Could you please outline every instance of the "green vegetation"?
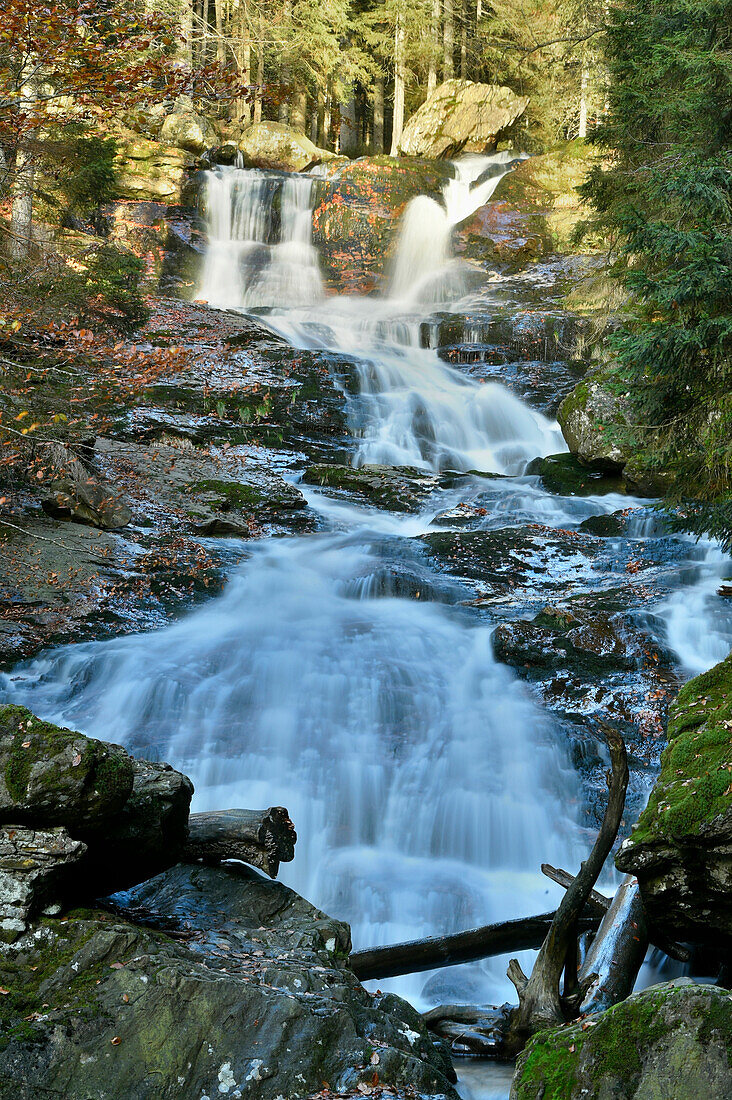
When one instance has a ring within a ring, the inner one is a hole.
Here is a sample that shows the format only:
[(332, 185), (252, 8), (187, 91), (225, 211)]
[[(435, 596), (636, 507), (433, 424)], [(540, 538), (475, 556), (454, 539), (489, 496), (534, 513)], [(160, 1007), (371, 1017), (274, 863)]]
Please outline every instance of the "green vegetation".
[(610, 78), (608, 118), (594, 136), (609, 158), (607, 165), (594, 168), (583, 190), (594, 206), (597, 223), (618, 242), (614, 274), (630, 297), (628, 321), (608, 342), (614, 365), (610, 384), (629, 398), (632, 423), (625, 432), (628, 452), (642, 451), (646, 466), (676, 474), (668, 498), (672, 505), (691, 495), (695, 500), (676, 515), (676, 526), (698, 533), (710, 531), (732, 545), (732, 312), (732, 153), (729, 146), (732, 135), (732, 27), (729, 0), (664, 0), (650, 5), (639, 0), (612, 7), (604, 44)]
[(669, 743), (662, 756), (662, 770), (647, 805), (631, 838), (633, 844), (644, 844), (670, 836), (677, 840), (696, 835), (705, 826), (732, 809), (732, 655), (712, 669), (690, 681), (682, 688), (671, 712), (668, 731)]

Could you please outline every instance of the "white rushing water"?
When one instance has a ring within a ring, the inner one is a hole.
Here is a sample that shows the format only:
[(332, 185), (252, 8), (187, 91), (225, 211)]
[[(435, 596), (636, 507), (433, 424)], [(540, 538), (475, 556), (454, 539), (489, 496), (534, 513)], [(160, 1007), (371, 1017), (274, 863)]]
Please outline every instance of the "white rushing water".
[[(435, 511), (405, 518), (328, 500), (309, 488), (308, 500), (321, 514), (326, 533), (254, 544), (222, 595), (175, 624), (150, 634), (64, 647), (1, 679), (3, 694), (57, 720), (172, 763), (193, 777), (196, 808), (286, 805), (298, 829), (297, 855), (280, 876), (323, 909), (350, 922), (356, 947), (451, 931), (550, 907), (559, 892), (538, 873), (542, 861), (574, 866), (583, 848), (577, 846), (578, 781), (560, 745), (552, 718), (532, 702), (527, 690), (491, 653), (491, 625), (454, 601), (411, 599), (397, 578), (406, 574), (437, 596), (451, 583), (433, 571), (410, 539), (429, 529)], [(379, 463), (514, 475), (490, 482), (495, 523), (539, 522), (558, 526), (627, 506), (627, 497), (558, 499), (520, 475), (529, 459), (566, 449), (557, 426), (496, 383), (479, 384), (444, 363), (421, 336), (425, 315), (463, 290), (465, 272), (450, 254), (451, 228), (487, 200), (509, 158), (501, 155), (461, 162), (440, 203), (424, 197), (413, 201), (405, 215), (387, 298), (326, 298), (311, 237), (312, 179), (230, 169), (209, 172), (207, 200), (211, 240), (199, 295), (219, 307), (269, 307), (265, 322), (297, 347), (339, 352), (356, 364), (361, 394), (348, 398), (356, 464)], [(712, 629), (708, 605), (725, 560), (710, 547), (701, 548), (684, 587), (662, 609), (671, 643), (692, 672), (726, 653), (727, 625)], [(420, 1007), (442, 1001), (498, 1003), (512, 996), (503, 958), (379, 984), (398, 989)]]

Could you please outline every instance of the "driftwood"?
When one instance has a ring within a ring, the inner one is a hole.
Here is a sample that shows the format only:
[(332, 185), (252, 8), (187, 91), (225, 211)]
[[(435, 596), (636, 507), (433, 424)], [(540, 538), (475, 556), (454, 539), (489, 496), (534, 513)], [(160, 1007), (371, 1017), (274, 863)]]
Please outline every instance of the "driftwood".
[(622, 737), (615, 730), (603, 725), (603, 731), (609, 747), (611, 760), (611, 775), (609, 779), (609, 798), (599, 833), (589, 856), (568, 888), (553, 919), (551, 927), (540, 949), (530, 977), (526, 977), (516, 959), (511, 960), (507, 972), (518, 993), (519, 1005), (511, 1014), (505, 1045), (505, 1054), (518, 1053), (532, 1034), (543, 1028), (555, 1026), (576, 1015), (580, 1004), (592, 980), (591, 973), (584, 976), (584, 985), (573, 983), (563, 1001), (560, 992), (560, 980), (568, 954), (574, 950), (578, 931), (577, 923), (616, 837), (623, 812), (629, 774), (625, 747)]
[(507, 1005), (490, 1008), (477, 1008), (473, 1006), (457, 1005), (441, 1005), (425, 1013), (422, 1017), (428, 1029), (449, 1042), (452, 1053), (458, 1055), (469, 1055), (487, 1058), (496, 1058), (500, 1052), (511, 1006)]
[(586, 978), (590, 977), (590, 984), (580, 1008), (582, 1014), (604, 1010), (624, 999), (631, 993), (647, 950), (648, 940), (644, 912), (637, 879), (631, 875), (627, 875), (617, 890), (583, 962), (579, 975), (579, 986), (583, 986)]
[(297, 836), (287, 810), (282, 807), (271, 807), (262, 811), (235, 809), (191, 814), (188, 822), (189, 834), (183, 855), (184, 860), (216, 863), (231, 859), (243, 861), (263, 871), (272, 878), (276, 877), (280, 863), (292, 861)]
[[(539, 948), (551, 927), (556, 912), (551, 911), (538, 915), (489, 925), (440, 937), (434, 937), (356, 952), (350, 955), (349, 963), (356, 976), (362, 981), (430, 970), (515, 951)], [(595, 913), (587, 910), (578, 917), (579, 931), (585, 931), (599, 927), (600, 917)]]

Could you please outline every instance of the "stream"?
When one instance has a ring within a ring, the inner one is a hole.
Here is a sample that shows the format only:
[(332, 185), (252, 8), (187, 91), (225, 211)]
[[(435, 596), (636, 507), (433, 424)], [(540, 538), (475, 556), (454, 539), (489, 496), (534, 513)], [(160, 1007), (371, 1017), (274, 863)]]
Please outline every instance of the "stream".
[[(347, 394), (353, 465), (409, 466), (436, 476), (450, 470), (465, 475), (450, 486), (436, 480), (418, 510), (398, 514), (299, 483), (319, 523), (315, 533), (249, 543), (223, 594), (162, 629), (146, 634), (61, 647), (0, 678), (3, 697), (90, 734), (169, 761), (194, 779), (194, 809), (286, 805), (299, 833), (295, 859), (279, 877), (325, 911), (351, 924), (355, 948), (444, 933), (552, 908), (562, 892), (539, 873), (542, 862), (575, 868), (587, 850), (587, 785), (570, 751), (565, 721), (492, 653), (495, 623), (528, 617), (563, 595), (614, 590), (627, 584), (627, 560), (648, 557), (643, 603), (633, 609), (642, 628), (672, 653), (680, 676), (694, 675), (727, 655), (732, 639), (732, 613), (715, 592), (729, 562), (714, 545), (668, 536), (647, 502), (617, 492), (569, 497), (549, 492), (525, 467), (534, 458), (567, 451), (548, 402), (525, 400), (501, 381), (441, 356), (437, 329), (452, 317), (460, 320), (462, 347), (485, 347), (489, 321), (543, 302), (551, 307), (562, 265), (537, 267), (535, 274), (500, 277), (452, 257), (453, 228), (487, 201), (512, 157), (465, 157), (439, 203), (425, 196), (412, 200), (404, 216), (388, 284), (381, 297), (332, 296), (324, 286), (310, 232), (315, 178), (222, 168), (209, 172), (210, 243), (199, 295), (213, 306), (251, 312), (295, 348), (348, 358), (358, 374), (358, 392)], [(428, 551), (430, 534), (460, 530), (466, 508), (472, 531), (503, 532), (535, 525), (571, 533), (590, 517), (630, 512), (622, 535), (598, 540), (598, 556), (554, 555), (535, 563), (532, 590), (498, 600), (476, 600), (469, 585)], [(442, 1002), (497, 1003), (513, 999), (504, 957), (379, 983), (423, 1009)], [(460, 1086), (469, 1100), (508, 1096), (509, 1079), (504, 1068), (464, 1064)], [(537, 357), (533, 370), (557, 370)], [(647, 791), (652, 767), (637, 782)]]

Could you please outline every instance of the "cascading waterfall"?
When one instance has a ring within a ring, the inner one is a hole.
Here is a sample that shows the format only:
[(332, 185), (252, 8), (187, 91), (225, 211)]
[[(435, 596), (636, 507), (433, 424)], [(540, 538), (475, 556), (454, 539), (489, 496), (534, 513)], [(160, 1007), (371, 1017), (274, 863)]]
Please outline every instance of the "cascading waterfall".
[[(427, 564), (414, 536), (428, 531), (436, 513), (452, 502), (448, 491), (421, 516), (400, 517), (330, 500), (307, 488), (308, 503), (320, 512), (326, 533), (255, 544), (221, 596), (181, 621), (153, 634), (63, 647), (0, 679), (2, 695), (39, 713), (175, 764), (194, 778), (196, 809), (281, 804), (289, 807), (299, 833), (295, 863), (282, 867), (282, 878), (324, 909), (351, 922), (356, 947), (454, 930), (548, 908), (558, 892), (537, 872), (542, 861), (574, 866), (585, 846), (576, 844), (577, 778), (558, 743), (553, 720), (491, 652), (491, 624), (460, 605), (467, 593)], [(298, 348), (336, 350), (356, 365), (361, 393), (347, 398), (354, 437), (353, 461), (520, 475), (529, 459), (566, 449), (557, 426), (495, 383), (478, 384), (441, 361), (429, 344), (428, 303), (446, 305), (464, 283), (450, 250), (451, 228), (487, 200), (511, 158), (504, 154), (461, 161), (440, 203), (416, 198), (407, 211), (386, 298), (325, 298), (311, 233), (312, 179), (221, 168), (209, 173), (206, 199), (211, 239), (199, 295), (213, 305), (241, 309), (269, 306), (265, 321)], [(627, 497), (559, 498), (545, 493), (533, 478), (480, 480), (491, 507), (485, 526), (533, 522), (572, 526), (587, 515), (626, 507)], [(512, 995), (501, 959), (388, 982), (420, 1006), (440, 1001), (498, 1002)], [(686, 638), (685, 664), (713, 662), (726, 634), (704, 639)], [(671, 596), (665, 611), (670, 633), (681, 640), (689, 620), (690, 601)], [(705, 601), (722, 566), (710, 548), (700, 565)], [(418, 601), (398, 579), (406, 573), (436, 598)]]

